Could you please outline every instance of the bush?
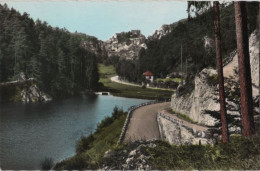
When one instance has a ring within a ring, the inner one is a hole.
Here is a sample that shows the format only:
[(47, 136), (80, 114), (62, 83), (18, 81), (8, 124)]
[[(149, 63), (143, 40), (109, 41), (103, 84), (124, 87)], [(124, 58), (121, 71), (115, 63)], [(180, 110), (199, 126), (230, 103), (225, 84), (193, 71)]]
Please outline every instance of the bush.
[(112, 117), (114, 120), (120, 118), (120, 117), (123, 113), (123, 109), (121, 108), (120, 110), (116, 105), (113, 110)]
[(100, 130), (108, 126), (113, 123), (114, 120), (118, 119), (124, 114), (123, 109), (119, 109), (116, 105), (113, 110), (112, 116), (110, 117), (108, 117), (108, 116), (103, 119), (98, 125), (96, 130), (97, 132), (102, 131)]
[(93, 135), (94, 134), (90, 134), (90, 135), (86, 137), (82, 137), (80, 141), (77, 143), (76, 148), (76, 153), (81, 153), (91, 148), (91, 145), (95, 139)]
[(216, 74), (212, 74), (214, 75), (210, 75), (208, 78), (208, 81), (209, 85), (214, 86), (216, 86), (218, 83), (218, 75)]
[(97, 127), (96, 132), (100, 132), (102, 129), (103, 128), (108, 126), (113, 123), (113, 118), (111, 117), (107, 117), (109, 116), (105, 117), (100, 123), (98, 123)]
[(51, 158), (45, 158), (43, 162), (41, 164), (41, 169), (44, 170), (50, 170), (54, 165), (53, 159)]

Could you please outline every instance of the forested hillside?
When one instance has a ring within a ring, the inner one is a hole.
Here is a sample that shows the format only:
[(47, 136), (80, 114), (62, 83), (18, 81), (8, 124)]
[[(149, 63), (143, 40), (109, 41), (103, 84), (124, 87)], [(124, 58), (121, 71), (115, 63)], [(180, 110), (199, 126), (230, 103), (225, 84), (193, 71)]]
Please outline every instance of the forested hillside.
[[(216, 60), (214, 42), (214, 13), (213, 9), (210, 9), (206, 12), (188, 20), (182, 20), (172, 26), (171, 31), (160, 39), (151, 39), (146, 41), (147, 49), (142, 49), (139, 53), (139, 61), (120, 61), (117, 66), (117, 73), (121, 76), (126, 78), (131, 81), (140, 81), (142, 73), (147, 70), (150, 70), (157, 77), (163, 77), (172, 72), (181, 72), (181, 47), (182, 45), (183, 67), (184, 73), (186, 69), (186, 57), (187, 59), (187, 69), (189, 74), (194, 74), (206, 67), (216, 67)], [(230, 52), (236, 49), (236, 40), (234, 8), (233, 4), (226, 6), (222, 4), (220, 13), (221, 17), (222, 49), (224, 58), (228, 56)], [(257, 5), (253, 2), (247, 3), (248, 11), (248, 18), (249, 34), (256, 28)], [(204, 47), (205, 39), (205, 35), (213, 41), (212, 47)]]
[(21, 14), (17, 11), (13, 9), (9, 9), (6, 5), (0, 5), (0, 16), (1, 20), (0, 33), (0, 50), (1, 72), (1, 82), (16, 80), (19, 74), (23, 72), (27, 78), (35, 77), (41, 89), (54, 97), (58, 97), (72, 95), (80, 91), (94, 89), (97, 85), (99, 79), (95, 54), (91, 53), (80, 46), (82, 41), (89, 38), (83, 34), (74, 34), (67, 31), (66, 29), (54, 28), (50, 26), (45, 22), (38, 20), (34, 22), (27, 13)]

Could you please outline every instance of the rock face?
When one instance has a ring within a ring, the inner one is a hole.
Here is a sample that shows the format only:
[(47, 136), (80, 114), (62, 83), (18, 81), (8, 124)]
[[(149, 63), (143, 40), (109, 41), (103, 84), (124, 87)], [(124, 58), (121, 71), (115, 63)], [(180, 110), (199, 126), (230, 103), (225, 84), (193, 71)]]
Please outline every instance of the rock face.
[(146, 38), (145, 37), (145, 36), (141, 34), (140, 30), (133, 30), (129, 32), (126, 32), (118, 33), (108, 40), (109, 41), (104, 42), (106, 51), (107, 51), (108, 57), (113, 56), (118, 56), (124, 59), (131, 60), (137, 59), (138, 57), (139, 52), (141, 49), (142, 48), (146, 49), (147, 47), (145, 43)]
[(21, 101), (25, 103), (43, 102), (53, 100), (49, 97), (44, 93), (40, 91), (36, 84), (34, 84), (29, 87), (29, 88), (22, 90), (21, 95)]
[(250, 58), (251, 72), (252, 80), (252, 84), (256, 86), (259, 86), (259, 42), (258, 38), (257, 31), (254, 31), (251, 35), (249, 41), (249, 46)]
[(208, 78), (213, 76), (217, 74), (216, 70), (212, 69), (203, 69), (199, 74), (199, 75), (195, 77), (195, 88), (193, 92), (191, 94), (183, 96), (178, 96), (178, 94), (177, 93), (173, 94), (171, 101), (171, 107), (173, 110), (183, 114), (187, 115), (195, 121), (196, 121), (201, 124), (208, 125), (212, 126), (215, 125), (216, 119), (203, 112), (207, 110), (219, 111), (219, 105), (214, 99), (218, 98), (217, 97), (217, 91), (216, 86), (210, 86), (208, 83)]
[(134, 60), (138, 58), (139, 51), (143, 48), (146, 49), (147, 47), (145, 43), (146, 38), (145, 37), (145, 36), (141, 34), (140, 30), (134, 30), (127, 32), (123, 32), (115, 34), (113, 37), (106, 41), (102, 41), (98, 40), (95, 38), (93, 38), (89, 41), (83, 41), (82, 43), (82, 47), (83, 47), (99, 56), (109, 56), (107, 57), (115, 56), (119, 56), (121, 60), (122, 59), (130, 60)]
[[(210, 69), (203, 69), (195, 78), (195, 87), (193, 91), (189, 94), (179, 96), (178, 93), (173, 94), (172, 97), (171, 107), (173, 110), (184, 114), (201, 124), (211, 126), (215, 125), (217, 120), (205, 112), (207, 111), (220, 111), (220, 105), (217, 100), (219, 99), (218, 94), (218, 89), (217, 85), (212, 85), (209, 80), (212, 76), (216, 76), (217, 74), (216, 70)], [(256, 36), (256, 31), (251, 34), (249, 41), (250, 59), (252, 78), (253, 85), (256, 85), (258, 86), (259, 80), (259, 41)], [(224, 67), (225, 83), (232, 80), (238, 83), (238, 77), (234, 71), (238, 69), (237, 55), (234, 55), (234, 57), (230, 63)], [(230, 99), (226, 98), (227, 106), (227, 113), (239, 118), (240, 114), (239, 104), (234, 102)], [(258, 94), (258, 89), (254, 86), (253, 87), (253, 95), (255, 98)], [(239, 128), (230, 127), (230, 129), (235, 132), (240, 132)]]
[(193, 129), (186, 126), (177, 122), (174, 122), (161, 116), (162, 115), (158, 115), (157, 118), (158, 123), (160, 131), (161, 137), (161, 139), (166, 141), (170, 143), (171, 144), (179, 145), (190, 144), (213, 144), (213, 140), (211, 134), (205, 130), (206, 131), (199, 131), (194, 128)]
[(160, 29), (156, 30), (154, 34), (153, 35), (148, 37), (149, 40), (157, 39), (161, 39), (162, 36), (164, 36), (172, 31), (172, 28), (173, 24), (169, 25), (163, 25)]
[(100, 56), (106, 56), (107, 54), (105, 47), (105, 46), (104, 42), (97, 39), (98, 38), (93, 38), (89, 41), (83, 41), (81, 44), (81, 46), (88, 50), (89, 51), (93, 53), (95, 53), (95, 55)]
[(144, 142), (140, 141), (136, 141), (136, 142), (129, 144), (122, 150), (117, 150), (113, 151), (109, 150), (106, 152), (104, 156), (102, 170), (150, 170), (151, 168), (149, 164), (149, 160), (152, 156), (148, 156), (144, 149), (150, 148), (154, 148), (157, 146), (155, 142), (156, 141), (146, 141)]

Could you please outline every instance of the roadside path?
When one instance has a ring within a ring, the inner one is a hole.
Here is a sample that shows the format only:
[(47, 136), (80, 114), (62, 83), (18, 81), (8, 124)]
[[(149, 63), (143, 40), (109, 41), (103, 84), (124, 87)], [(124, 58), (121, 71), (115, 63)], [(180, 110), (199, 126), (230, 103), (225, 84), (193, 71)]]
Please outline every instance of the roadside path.
[(140, 140), (146, 140), (159, 139), (160, 135), (158, 126), (157, 121), (157, 113), (162, 110), (170, 107), (170, 102), (163, 102), (165, 103), (161, 103), (144, 106), (137, 109), (132, 113), (132, 116), (125, 135), (123, 142), (126, 143), (133, 141)]
[[(141, 87), (141, 85), (137, 84), (130, 83), (125, 81), (119, 80), (119, 77), (118, 76), (114, 76), (110, 78), (112, 82), (120, 83), (121, 84), (128, 85), (132, 86)], [(161, 90), (174, 91), (173, 89), (160, 88), (152, 87), (146, 87), (146, 88), (158, 90)]]
[(141, 87), (141, 85), (130, 83), (120, 80), (119, 81), (119, 77), (118, 76), (114, 76), (110, 78), (112, 82), (114, 82), (118, 83), (132, 86)]

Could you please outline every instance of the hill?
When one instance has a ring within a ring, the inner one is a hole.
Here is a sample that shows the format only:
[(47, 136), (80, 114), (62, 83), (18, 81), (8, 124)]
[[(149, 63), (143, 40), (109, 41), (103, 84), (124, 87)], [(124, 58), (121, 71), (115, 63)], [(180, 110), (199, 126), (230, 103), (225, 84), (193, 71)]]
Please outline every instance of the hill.
[(81, 42), (88, 40), (92, 37), (87, 37), (86, 35), (70, 33), (65, 29), (56, 28), (49, 26), (46, 22), (36, 21), (32, 20), (27, 13), (21, 14), (12, 8), (11, 10), (5, 5), (0, 5), (0, 16), (1, 20), (0, 33), (0, 39), (1, 43), (0, 47), (1, 71), (1, 82), (5, 82), (17, 80), (21, 72), (24, 73), (26, 79), (31, 78), (36, 79), (40, 89), (54, 97), (62, 97), (79, 93), (79, 91), (96, 89), (99, 80), (96, 55), (87, 50), (81, 46)]

